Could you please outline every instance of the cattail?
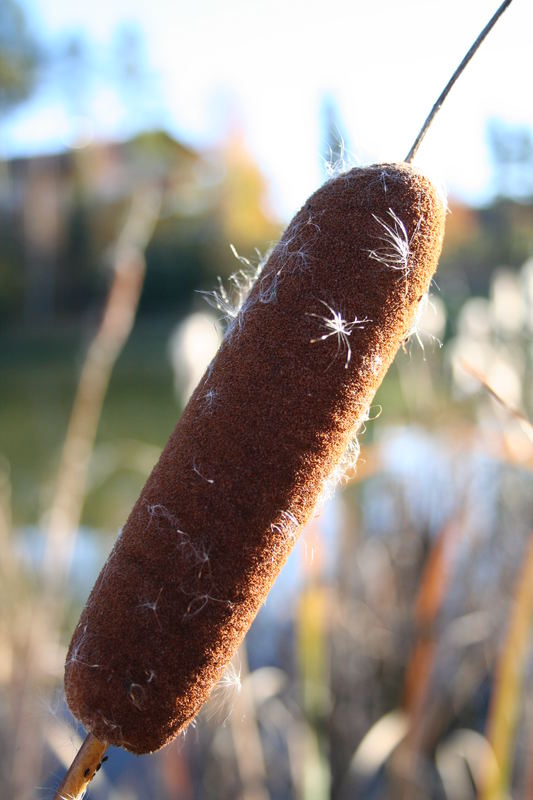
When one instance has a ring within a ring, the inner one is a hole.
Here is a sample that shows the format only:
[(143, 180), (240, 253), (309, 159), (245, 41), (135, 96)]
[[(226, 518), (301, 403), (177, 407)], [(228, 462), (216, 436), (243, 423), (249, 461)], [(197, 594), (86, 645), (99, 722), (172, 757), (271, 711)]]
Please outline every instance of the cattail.
[(243, 638), (291, 550), (302, 525), (311, 517), (328, 481), (350, 445), (400, 344), (409, 333), (438, 261), (443, 237), (446, 204), (429, 180), (408, 164), (383, 165), (350, 171), (328, 182), (309, 199), (287, 228), (233, 320), (218, 353), (191, 398), (130, 515), (94, 587), (72, 639), (66, 662), (66, 694), (71, 710), (97, 738), (141, 754), (162, 747), (188, 725), (205, 702)]
[(54, 797), (79, 798), (100, 765), (107, 742), (141, 753), (160, 748), (184, 729), (202, 706), (241, 641), (294, 544), (297, 533), (319, 503), (328, 481), (337, 476), (347, 453), (357, 453), (355, 434), (401, 341), (416, 328), (417, 311), (427, 291), (441, 251), (446, 205), (433, 185), (410, 165), (425, 135), (456, 80), (512, 0), (503, 0), (440, 94), (406, 158), (407, 163), (356, 169), (329, 182), (311, 197), (290, 224), (233, 320), (219, 351), (183, 413), (97, 581), (74, 634), (67, 657), (65, 683), (68, 703), (90, 732)]

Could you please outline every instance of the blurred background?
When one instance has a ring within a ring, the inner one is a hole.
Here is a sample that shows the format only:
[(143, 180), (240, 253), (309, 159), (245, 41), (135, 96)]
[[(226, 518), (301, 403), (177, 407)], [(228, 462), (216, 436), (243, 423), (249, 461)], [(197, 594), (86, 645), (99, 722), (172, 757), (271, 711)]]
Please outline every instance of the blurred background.
[[(443, 85), (499, 3), (486, 0), (438, 0), (306, 2), (119, 0), (87, 5), (58, 0), (0, 0), (0, 795), (9, 799), (49, 798), (85, 734), (66, 711), (61, 682), (66, 646), (93, 581), (187, 399), (224, 334), (219, 312), (204, 301), (220, 277), (230, 296), (238, 290), (230, 275), (256, 265), (309, 194), (337, 167), (402, 159)], [(533, 106), (530, 101), (532, 6), (516, 0), (457, 84), (427, 138), (416, 161), (449, 190), (450, 211), (439, 273), (418, 330), (399, 354), (380, 391), (361, 439), (359, 465), (304, 533), (226, 677), (188, 733), (155, 756), (136, 758), (113, 748), (88, 793), (93, 800), (191, 799), (508, 798), (533, 798), (533, 658), (531, 632), (533, 596)]]

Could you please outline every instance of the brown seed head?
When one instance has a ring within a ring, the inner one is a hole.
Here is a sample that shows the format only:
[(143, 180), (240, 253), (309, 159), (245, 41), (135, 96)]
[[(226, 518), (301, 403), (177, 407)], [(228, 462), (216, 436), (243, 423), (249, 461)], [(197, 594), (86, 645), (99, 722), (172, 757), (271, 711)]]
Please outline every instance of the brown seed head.
[(196, 390), (170, 438), (97, 581), (73, 637), (66, 662), (66, 693), (71, 710), (97, 737), (139, 753), (155, 750), (167, 743), (193, 719), (239, 645), (289, 553), (300, 528), (312, 514), (323, 487), (355, 433), (395, 353), (411, 327), (421, 298), (427, 291), (440, 254), (446, 207), (433, 185), (410, 165), (384, 165), (350, 171), (321, 187), (292, 220), (227, 333), (220, 350)]

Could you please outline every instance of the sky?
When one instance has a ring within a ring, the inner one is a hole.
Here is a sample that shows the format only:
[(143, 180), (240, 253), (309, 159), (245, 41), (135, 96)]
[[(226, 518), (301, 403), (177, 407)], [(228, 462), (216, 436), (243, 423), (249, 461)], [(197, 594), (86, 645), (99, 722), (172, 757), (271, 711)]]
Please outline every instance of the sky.
[[(129, 128), (160, 123), (192, 147), (213, 148), (238, 126), (250, 151), (271, 184), (271, 206), (278, 215), (287, 219), (323, 180), (323, 160), (327, 155), (319, 119), (326, 95), (334, 99), (349, 155), (353, 164), (402, 160), (446, 81), (500, 2), (492, 0), (340, 0), (330, 4), (313, 0), (105, 0), (81, 4), (66, 0), (22, 0), (34, 29), (50, 47), (80, 30), (90, 45), (94, 74), (89, 98), (83, 103), (67, 102), (50, 74), (38, 96), (5, 119), (0, 126), (0, 156), (57, 149), (87, 133), (87, 138), (125, 135)], [(529, 0), (514, 0), (452, 91), (421, 148), (416, 163), (462, 199), (483, 203), (491, 189), (491, 165), (486, 133), (487, 122), (493, 118), (533, 127), (532, 79), (533, 75), (533, 3)], [(118, 95), (106, 76), (105, 63), (118, 27), (128, 23), (141, 31), (150, 90), (142, 101)]]

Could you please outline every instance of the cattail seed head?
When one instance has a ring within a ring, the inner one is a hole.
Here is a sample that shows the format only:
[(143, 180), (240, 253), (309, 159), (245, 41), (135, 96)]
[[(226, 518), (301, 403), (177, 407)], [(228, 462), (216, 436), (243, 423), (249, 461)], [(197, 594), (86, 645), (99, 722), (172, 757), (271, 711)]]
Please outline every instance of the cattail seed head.
[(66, 663), (66, 695), (72, 711), (96, 737), (139, 753), (153, 751), (167, 743), (194, 718), (235, 652), (291, 550), (299, 529), (310, 517), (325, 486), (366, 415), (374, 395), (397, 350), (411, 328), (438, 261), (444, 232), (445, 205), (435, 187), (410, 165), (402, 164), (355, 169), (326, 183), (308, 201), (291, 222), (230, 325), (220, 349), (179, 420), (96, 583), (73, 637)]

